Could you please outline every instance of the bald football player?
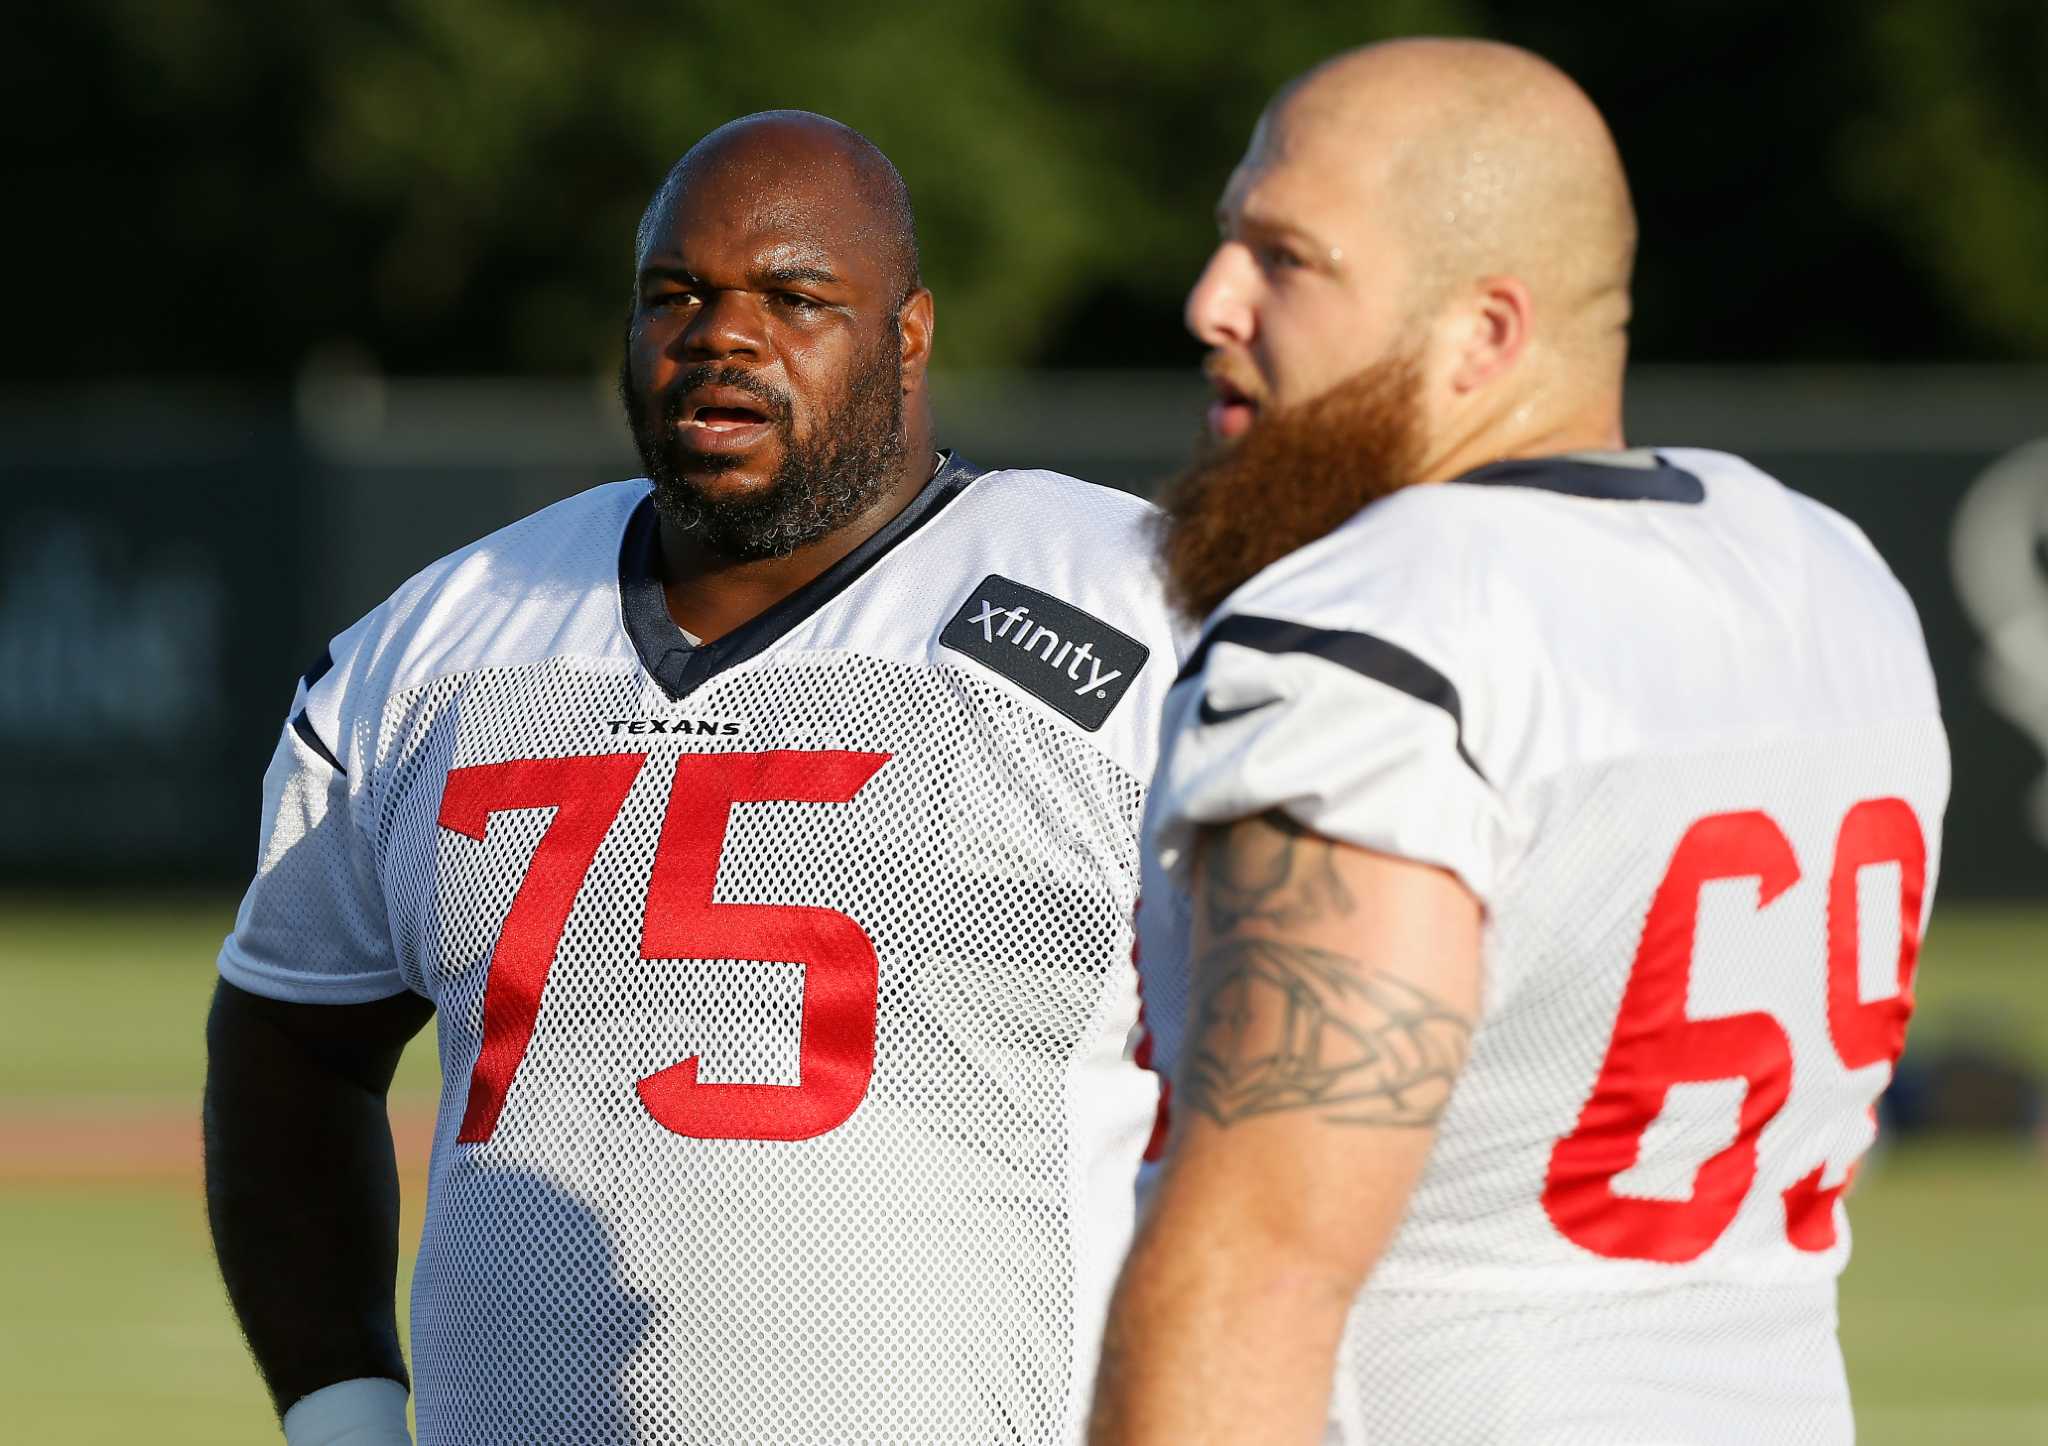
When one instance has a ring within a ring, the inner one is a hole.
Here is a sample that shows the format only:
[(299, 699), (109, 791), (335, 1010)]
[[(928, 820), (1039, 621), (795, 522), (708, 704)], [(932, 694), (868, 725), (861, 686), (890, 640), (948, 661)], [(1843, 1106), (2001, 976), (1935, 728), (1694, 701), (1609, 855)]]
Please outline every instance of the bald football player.
[(1168, 491), (1164, 555), (1176, 601), (1204, 630), (1173, 692), (1148, 817), (1140, 953), (1157, 1061), (1174, 1079), (1168, 1153), (1113, 1308), (1092, 1427), (1097, 1443), (1849, 1442), (1854, 1431), (1835, 1332), (1835, 1280), (1849, 1249), (1841, 1198), (1901, 1046), (1937, 862), (1949, 760), (1913, 606), (1855, 527), (1728, 454), (1624, 444), (1621, 399), (1635, 225), (1617, 149), (1589, 98), (1543, 59), (1496, 43), (1415, 39), (1340, 55), (1286, 88), (1268, 108), (1222, 198), (1220, 243), (1186, 306), (1215, 387), (1211, 452)]
[(205, 1106), (209, 1211), (225, 1282), (291, 1442), (312, 1446), (406, 1442), (407, 1374), (393, 1312), (399, 1198), (384, 1096), (405, 1041), (436, 1016), (443, 1082), (412, 1301), (412, 1383), (422, 1443), (1077, 1442), (1158, 1088), (1126, 1048), (1138, 1008), (1131, 950), (1141, 804), (1176, 644), (1145, 552), (1147, 504), (1044, 471), (985, 471), (936, 446), (925, 381), (936, 329), (903, 178), (864, 137), (817, 115), (777, 111), (732, 122), (690, 149), (656, 192), (639, 231), (620, 392), (647, 476), (589, 489), (431, 565), (335, 640), (301, 682), (267, 778), (259, 868), (220, 958)]

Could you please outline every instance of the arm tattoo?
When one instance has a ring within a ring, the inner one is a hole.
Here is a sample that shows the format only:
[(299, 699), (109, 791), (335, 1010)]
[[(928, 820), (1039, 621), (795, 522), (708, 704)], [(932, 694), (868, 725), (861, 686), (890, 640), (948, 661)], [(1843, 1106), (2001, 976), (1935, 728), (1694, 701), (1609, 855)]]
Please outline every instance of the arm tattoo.
[(1205, 952), (1197, 963), (1197, 989), (1190, 1020), (1191, 1045), (1176, 1098), (1225, 1126), (1247, 1118), (1288, 1111), (1317, 1111), (1329, 1123), (1387, 1127), (1432, 1125), (1440, 1116), (1465, 1059), (1473, 1024), (1466, 1016), (1403, 981), (1342, 954), (1281, 940), (1253, 937), (1224, 940)]
[(1244, 923), (1254, 921), (1284, 927), (1305, 923), (1325, 913), (1351, 914), (1355, 902), (1335, 868), (1335, 844), (1309, 832), (1287, 815), (1276, 811), (1207, 833), (1202, 854), (1204, 889), (1209, 927), (1217, 936), (1228, 934)]
[[(1202, 888), (1212, 943), (1196, 961), (1189, 1041), (1178, 1097), (1219, 1124), (1285, 1111), (1316, 1111), (1329, 1123), (1395, 1127), (1431, 1125), (1444, 1109), (1469, 1047), (1473, 1019), (1412, 985), (1353, 957), (1268, 933), (1354, 912), (1355, 901), (1337, 871), (1334, 845), (1274, 812), (1212, 833), (1202, 856)], [(1250, 935), (1236, 932), (1247, 923), (1264, 926)]]

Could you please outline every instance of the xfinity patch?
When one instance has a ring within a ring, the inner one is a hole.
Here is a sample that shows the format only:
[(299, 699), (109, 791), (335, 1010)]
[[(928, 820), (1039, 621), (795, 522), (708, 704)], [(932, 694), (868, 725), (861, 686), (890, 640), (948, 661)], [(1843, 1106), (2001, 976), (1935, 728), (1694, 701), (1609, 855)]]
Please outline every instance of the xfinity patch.
[(1099, 730), (1147, 661), (1150, 648), (1121, 631), (1055, 597), (997, 575), (988, 576), (971, 592), (969, 600), (940, 633), (940, 642), (993, 669), (1089, 731)]

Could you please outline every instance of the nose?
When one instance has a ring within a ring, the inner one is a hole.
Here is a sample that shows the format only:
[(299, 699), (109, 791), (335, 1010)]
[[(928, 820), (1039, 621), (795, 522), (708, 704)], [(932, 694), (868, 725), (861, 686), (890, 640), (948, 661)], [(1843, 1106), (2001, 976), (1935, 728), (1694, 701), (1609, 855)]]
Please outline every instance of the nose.
[(759, 358), (763, 350), (761, 310), (750, 295), (740, 291), (720, 290), (707, 293), (680, 337), (684, 353), (694, 358), (719, 359), (738, 357)]
[(1191, 334), (1211, 348), (1227, 344), (1250, 345), (1256, 330), (1255, 296), (1258, 272), (1248, 249), (1240, 243), (1227, 240), (1218, 246), (1188, 295), (1184, 309), (1184, 323)]

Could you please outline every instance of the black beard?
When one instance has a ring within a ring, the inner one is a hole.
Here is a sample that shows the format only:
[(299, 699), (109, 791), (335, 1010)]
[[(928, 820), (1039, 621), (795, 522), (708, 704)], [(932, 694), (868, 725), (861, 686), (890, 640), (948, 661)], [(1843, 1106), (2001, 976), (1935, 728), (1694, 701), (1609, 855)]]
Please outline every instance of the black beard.
[[(906, 450), (900, 370), (900, 325), (892, 316), (879, 346), (852, 376), (842, 405), (823, 418), (807, 444), (795, 437), (790, 396), (739, 367), (699, 364), (676, 377), (651, 428), (634, 388), (629, 359), (621, 365), (620, 394), (645, 472), (653, 484), (653, 502), (661, 518), (717, 555), (738, 562), (785, 557), (843, 527), (867, 511), (892, 482)], [(756, 398), (782, 444), (782, 461), (766, 486), (747, 496), (715, 496), (683, 473), (684, 465), (700, 475), (731, 470), (743, 464), (742, 457), (683, 455), (676, 428), (682, 417), (682, 398), (707, 384), (731, 387)]]
[(1422, 450), (1419, 359), (1405, 350), (1367, 367), (1314, 400), (1264, 416), (1233, 443), (1209, 446), (1193, 465), (1160, 488), (1159, 544), (1170, 602), (1192, 622), (1205, 618), (1233, 591), (1268, 566), (1340, 526), (1369, 503), (1417, 480)]

